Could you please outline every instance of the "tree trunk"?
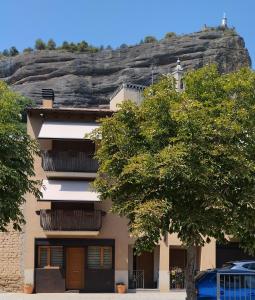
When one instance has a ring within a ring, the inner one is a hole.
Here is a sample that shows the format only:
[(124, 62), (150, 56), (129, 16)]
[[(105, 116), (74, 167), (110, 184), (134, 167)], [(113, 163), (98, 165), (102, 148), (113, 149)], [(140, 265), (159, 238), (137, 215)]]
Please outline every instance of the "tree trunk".
[(197, 298), (195, 284), (195, 278), (197, 266), (197, 247), (195, 246), (188, 246), (187, 251), (187, 258), (186, 277), (186, 293), (187, 295), (186, 300), (196, 300)]

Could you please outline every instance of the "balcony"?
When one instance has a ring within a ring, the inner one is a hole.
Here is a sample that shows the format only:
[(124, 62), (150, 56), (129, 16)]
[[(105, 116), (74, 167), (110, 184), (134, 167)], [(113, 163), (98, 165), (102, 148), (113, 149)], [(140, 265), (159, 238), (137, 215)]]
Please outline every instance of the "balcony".
[(98, 210), (89, 211), (85, 209), (55, 209), (51, 210), (40, 210), (40, 224), (46, 234), (51, 236), (56, 235), (97, 235), (102, 225), (102, 212)]
[(42, 166), (45, 171), (52, 172), (81, 172), (96, 173), (98, 169), (98, 162), (93, 157), (93, 156), (88, 154), (84, 152), (72, 151), (41, 151), (42, 161)]

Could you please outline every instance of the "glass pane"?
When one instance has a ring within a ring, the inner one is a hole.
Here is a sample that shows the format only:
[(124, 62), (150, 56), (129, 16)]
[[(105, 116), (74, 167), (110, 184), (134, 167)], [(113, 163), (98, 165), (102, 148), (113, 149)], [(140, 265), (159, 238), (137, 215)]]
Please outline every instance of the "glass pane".
[(112, 251), (111, 247), (104, 247), (103, 250), (104, 250), (103, 253), (103, 268), (107, 269), (111, 269), (112, 267)]
[(93, 269), (97, 269), (101, 268), (100, 262), (101, 250), (99, 246), (89, 246), (88, 249), (88, 268)]
[(44, 247), (40, 247), (39, 250), (39, 267), (41, 267), (42, 268), (47, 266), (48, 250), (48, 249)]
[(55, 266), (62, 267), (63, 265), (63, 248), (61, 247), (51, 247), (51, 266)]

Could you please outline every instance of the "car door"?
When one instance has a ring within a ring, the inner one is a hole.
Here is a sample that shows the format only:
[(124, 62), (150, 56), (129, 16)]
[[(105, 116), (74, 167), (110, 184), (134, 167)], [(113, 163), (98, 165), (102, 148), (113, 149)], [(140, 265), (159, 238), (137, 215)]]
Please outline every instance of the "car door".
[(216, 272), (210, 272), (201, 278), (201, 280), (199, 280), (197, 284), (198, 292), (199, 292), (198, 299), (204, 299), (213, 300), (217, 298), (216, 277)]

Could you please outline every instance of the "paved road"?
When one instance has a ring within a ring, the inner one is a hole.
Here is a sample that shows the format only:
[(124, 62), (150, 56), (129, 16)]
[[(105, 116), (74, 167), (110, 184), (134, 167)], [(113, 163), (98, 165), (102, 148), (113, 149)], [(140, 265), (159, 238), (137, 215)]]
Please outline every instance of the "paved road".
[(18, 293), (0, 293), (0, 300), (120, 300), (118, 299), (125, 300), (185, 300), (185, 292), (180, 291), (180, 292), (159, 293), (151, 292), (132, 293), (124, 294), (90, 294), (86, 293), (82, 294), (77, 293), (45, 294), (47, 293), (39, 294), (34, 294), (30, 295)]

